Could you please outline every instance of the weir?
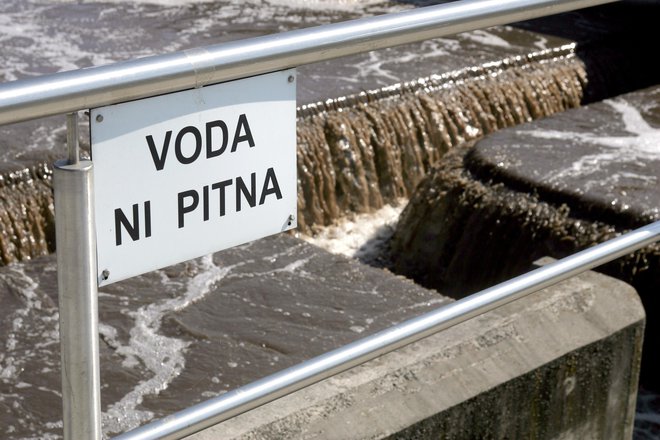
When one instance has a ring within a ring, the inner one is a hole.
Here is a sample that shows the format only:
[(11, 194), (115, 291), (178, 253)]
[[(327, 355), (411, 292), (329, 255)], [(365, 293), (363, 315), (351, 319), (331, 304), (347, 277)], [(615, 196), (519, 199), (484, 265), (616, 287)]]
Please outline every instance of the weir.
[[(391, 242), (393, 269), (428, 287), (433, 287), (452, 297), (459, 298), (497, 282), (525, 272), (533, 261), (544, 254), (559, 258), (589, 247), (660, 217), (657, 184), (660, 153), (657, 111), (660, 105), (660, 87), (655, 86), (575, 109), (541, 120), (500, 131), (485, 139), (463, 145), (444, 157), (443, 163), (433, 169), (420, 185), (402, 215)], [(647, 316), (642, 382), (647, 387), (658, 390), (660, 382), (656, 373), (660, 360), (654, 347), (660, 327), (658, 292), (660, 284), (660, 248), (655, 244), (602, 266), (598, 270), (631, 284), (638, 292), (644, 304)]]
[[(356, 94), (301, 106), (298, 110), (298, 153), (299, 231), (310, 234), (347, 214), (369, 212), (409, 195), (430, 167), (438, 162), (445, 152), (459, 143), (479, 138), (498, 129), (529, 121), (580, 105), (588, 81), (583, 62), (575, 56), (575, 44), (569, 44), (558, 48), (517, 56)], [(0, 254), (4, 264), (54, 252), (54, 222), (50, 166), (44, 163), (27, 170), (2, 175), (0, 193), (6, 208), (0, 215)]]
[(574, 44), (563, 47), (476, 66), (441, 75), (435, 75), (373, 91), (304, 106), (299, 109), (298, 134), (299, 208), (299, 231), (307, 233), (330, 224), (347, 213), (365, 213), (408, 196), (428, 170), (452, 147), (465, 141), (479, 138), (498, 129), (526, 122), (580, 105), (587, 80), (582, 62), (574, 56)]
[[(614, 4), (549, 18), (520, 23), (516, 28), (492, 28), (489, 33), (463, 34), (427, 45), (415, 46), (407, 45), (387, 53), (370, 55), (378, 67), (373, 77), (359, 70), (369, 65), (370, 59), (349, 58), (344, 62), (326, 62), (301, 67), (298, 119), (299, 232), (312, 234), (349, 213), (366, 213), (408, 196), (428, 170), (448, 149), (464, 141), (474, 140), (494, 131), (654, 83), (658, 71), (645, 63), (653, 38), (648, 29), (655, 10), (651, 4), (636, 3), (622, 5)], [(4, 163), (0, 169), (0, 198), (6, 207), (0, 215), (0, 265), (54, 252), (51, 170), (55, 146), (66, 141), (61, 121), (50, 118), (14, 131), (2, 129), (1, 147), (16, 157), (2, 157)], [(337, 80), (328, 70), (363, 81), (367, 91), (342, 94), (356, 88), (350, 81)], [(28, 154), (19, 147), (22, 137), (34, 145)], [(324, 22), (326, 12), (316, 12), (310, 20)], [(392, 83), (392, 77), (409, 78), (411, 72), (419, 78)], [(156, 23), (150, 31), (162, 33), (163, 23)], [(410, 53), (420, 54), (421, 62), (410, 59)], [(208, 5), (200, 11), (213, 15), (212, 7)], [(294, 27), (283, 18), (285, 13), (279, 26)], [(227, 130), (230, 135), (235, 131), (231, 123)], [(81, 139), (83, 149), (88, 148), (86, 139)], [(244, 26), (238, 25), (236, 31), (244, 31)], [(196, 36), (198, 44), (204, 43), (200, 36)], [(163, 145), (156, 141), (156, 150)]]
[(52, 192), (52, 169), (49, 164), (41, 163), (28, 169), (6, 173), (0, 176), (0, 198), (2, 205), (0, 212), (0, 255), (3, 265), (15, 261), (27, 260), (39, 255), (44, 255), (54, 251), (54, 210)]

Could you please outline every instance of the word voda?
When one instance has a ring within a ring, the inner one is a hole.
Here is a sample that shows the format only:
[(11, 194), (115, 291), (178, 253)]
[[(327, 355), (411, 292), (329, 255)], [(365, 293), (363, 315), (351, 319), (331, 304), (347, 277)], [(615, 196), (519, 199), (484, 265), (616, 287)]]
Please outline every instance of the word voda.
[[(213, 183), (179, 192), (175, 195), (177, 218), (168, 221), (176, 221), (179, 229), (186, 227), (186, 219), (196, 218), (205, 221), (225, 216), (230, 208), (235, 214), (248, 207), (253, 208), (258, 205), (263, 205), (271, 195), (278, 200), (283, 197), (274, 168), (270, 167), (264, 172), (253, 172), (248, 176), (240, 176), (220, 179)], [(207, 160), (220, 156), (227, 151), (234, 153), (243, 148), (255, 148), (255, 143), (246, 115), (242, 113), (238, 118), (232, 137), (229, 137), (229, 128), (223, 120), (206, 121), (202, 129), (191, 125), (181, 128), (176, 135), (172, 145), (173, 131), (168, 129), (158, 142), (154, 135), (146, 135), (145, 141), (156, 171), (162, 171), (166, 165), (171, 166), (189, 165), (198, 160)], [(133, 241), (152, 236), (152, 201), (148, 200), (140, 204), (133, 204), (129, 218), (120, 207), (114, 210), (115, 242), (116, 246), (122, 246), (124, 230)], [(168, 165), (172, 156), (178, 163)], [(228, 200), (233, 201), (232, 206), (228, 206)]]
[[(196, 126), (186, 126), (180, 130), (176, 136), (174, 144), (174, 153), (177, 161), (184, 165), (193, 163), (200, 157), (202, 150), (202, 133)], [(216, 120), (205, 123), (205, 147), (206, 159), (220, 156), (226, 151), (229, 141), (227, 124), (221, 120)], [(162, 147), (159, 152), (153, 135), (147, 135), (146, 139), (156, 170), (161, 171), (165, 166), (172, 138), (172, 131), (168, 130), (165, 134)], [(256, 146), (245, 114), (241, 114), (238, 119), (234, 134), (230, 151), (235, 153), (240, 142), (248, 142), (250, 148)], [(188, 156), (184, 151), (182, 145), (185, 137), (194, 138), (194, 150)], [(219, 131), (221, 135), (221, 143), (213, 143), (215, 133), (216, 137)]]

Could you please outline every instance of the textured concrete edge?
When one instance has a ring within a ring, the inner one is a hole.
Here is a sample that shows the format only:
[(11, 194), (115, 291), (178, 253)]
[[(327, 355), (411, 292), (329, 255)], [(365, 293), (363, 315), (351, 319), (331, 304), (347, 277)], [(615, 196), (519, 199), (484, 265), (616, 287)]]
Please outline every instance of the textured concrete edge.
[[(641, 299), (634, 288), (628, 284), (615, 278), (600, 274), (604, 279), (614, 281), (613, 286), (622, 285), (630, 292), (630, 301), (623, 300), (622, 304), (632, 306), (641, 309), (642, 317), (641, 326), (638, 321), (620, 332), (630, 331), (637, 343), (629, 347), (631, 375), (628, 385), (628, 399), (625, 403), (626, 409), (624, 420), (626, 420), (621, 438), (632, 439), (634, 430), (634, 421), (637, 402), (637, 391), (639, 387), (640, 374), (642, 363), (642, 349), (646, 324), (646, 312), (643, 306)], [(545, 256), (533, 262), (533, 268), (540, 267), (558, 261), (554, 257)], [(596, 272), (591, 271), (586, 274), (596, 274)]]
[[(224, 439), (303, 438), (342, 439), (382, 438), (410, 431), (411, 427), (420, 426), (438, 414), (465, 403), (544, 367), (585, 347), (596, 346), (599, 341), (616, 340), (615, 344), (632, 345), (626, 352), (622, 365), (616, 364), (614, 370), (627, 369), (631, 371), (611, 380), (617, 385), (608, 391), (605, 416), (601, 418), (601, 424), (610, 425), (607, 414), (621, 414), (616, 435), (631, 438), (645, 313), (636, 292), (625, 283), (591, 271), (581, 275), (507, 305), (270, 403), (189, 437), (196, 440)], [(631, 333), (634, 343), (630, 344), (630, 339), (612, 336)], [(580, 429), (591, 426), (591, 421), (587, 420)], [(594, 351), (603, 351), (603, 347), (597, 346)]]

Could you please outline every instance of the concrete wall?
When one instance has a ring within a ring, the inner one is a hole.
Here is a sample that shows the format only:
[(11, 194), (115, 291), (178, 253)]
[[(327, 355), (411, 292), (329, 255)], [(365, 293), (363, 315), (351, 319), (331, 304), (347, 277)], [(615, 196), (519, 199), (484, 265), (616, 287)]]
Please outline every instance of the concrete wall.
[(644, 313), (635, 290), (619, 281), (591, 271), (374, 360), (189, 437), (196, 440), (225, 439), (360, 439), (372, 438), (407, 439), (622, 439), (631, 438), (644, 322)]

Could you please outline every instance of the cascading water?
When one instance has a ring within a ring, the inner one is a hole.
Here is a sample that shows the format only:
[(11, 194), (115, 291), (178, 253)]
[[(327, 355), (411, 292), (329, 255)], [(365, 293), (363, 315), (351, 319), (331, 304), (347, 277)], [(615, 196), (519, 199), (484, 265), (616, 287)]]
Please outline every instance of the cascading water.
[(45, 164), (40, 164), (29, 169), (0, 175), (0, 198), (3, 208), (0, 212), (0, 261), (4, 264), (29, 259), (39, 255), (45, 255), (54, 251), (54, 210), (52, 198), (51, 169)]
[(565, 110), (580, 104), (586, 82), (584, 66), (573, 54), (574, 45), (535, 53), (400, 84), (378, 90), (301, 107), (298, 121), (299, 231), (309, 232), (332, 223), (346, 213), (366, 213), (409, 195), (430, 167), (438, 162), (444, 153), (457, 144), (478, 138), (493, 131)]
[[(574, 44), (499, 61), (367, 92), (299, 107), (298, 123), (299, 231), (308, 233), (334, 222), (345, 214), (370, 212), (398, 199), (409, 195), (431, 166), (436, 163), (448, 149), (467, 140), (475, 139), (495, 130), (528, 121), (579, 105), (586, 80), (583, 65), (574, 55)], [(42, 164), (31, 169), (1, 176), (0, 194), (5, 208), (0, 214), (0, 257), (4, 264), (54, 252), (54, 222), (50, 167)]]

